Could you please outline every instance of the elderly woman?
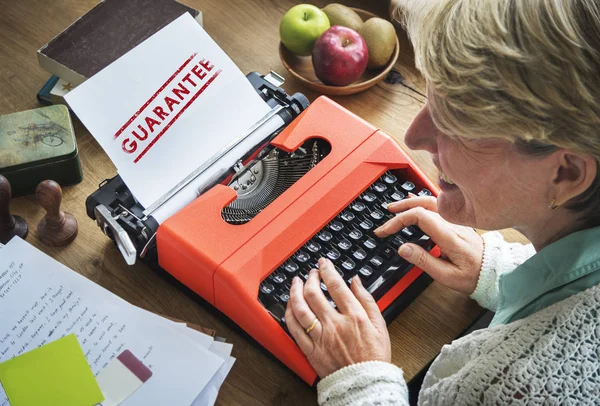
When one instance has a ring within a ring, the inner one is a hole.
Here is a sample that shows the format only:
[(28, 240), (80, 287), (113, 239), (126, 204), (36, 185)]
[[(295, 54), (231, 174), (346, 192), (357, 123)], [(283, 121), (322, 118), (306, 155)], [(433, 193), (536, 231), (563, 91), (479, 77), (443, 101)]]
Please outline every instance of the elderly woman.
[[(404, 139), (409, 148), (428, 151), (439, 170), (439, 197), (413, 197), (388, 206), (397, 216), (375, 232), (384, 238), (409, 225), (418, 225), (440, 245), (443, 256), (436, 259), (414, 244), (403, 244), (397, 254), (428, 272), (437, 282), (469, 295), (483, 306), (497, 312), (489, 328), (472, 333), (444, 347), (424, 378), (419, 398), (420, 404), (600, 404), (600, 173), (600, 2), (596, 0), (403, 0), (405, 25), (414, 45), (417, 64), (427, 81), (428, 103), (415, 118)], [(408, 404), (408, 394), (402, 371), (390, 363), (390, 342), (384, 321), (373, 299), (356, 278), (349, 289), (328, 261), (322, 258), (305, 283), (294, 280), (286, 316), (287, 326), (321, 378), (318, 399), (322, 405), (371, 404)], [(496, 231), (479, 236), (471, 227), (490, 230), (514, 228), (531, 240), (531, 245), (509, 244)], [(323, 280), (338, 308), (330, 306), (318, 286)]]

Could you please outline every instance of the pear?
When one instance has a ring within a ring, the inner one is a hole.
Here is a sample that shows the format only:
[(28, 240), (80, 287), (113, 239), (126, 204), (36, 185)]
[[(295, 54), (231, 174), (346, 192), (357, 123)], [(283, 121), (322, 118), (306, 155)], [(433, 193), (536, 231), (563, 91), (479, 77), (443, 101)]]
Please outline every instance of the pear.
[(358, 32), (364, 39), (367, 45), (369, 56), (367, 67), (369, 69), (377, 69), (381, 68), (387, 64), (394, 51), (396, 43), (396, 34), (394, 26), (387, 20), (377, 17), (373, 17), (368, 20), (359, 28)]
[(357, 31), (363, 24), (361, 17), (352, 9), (343, 5), (336, 3), (330, 3), (321, 10), (326, 14), (329, 19), (331, 26), (338, 25), (347, 27)]

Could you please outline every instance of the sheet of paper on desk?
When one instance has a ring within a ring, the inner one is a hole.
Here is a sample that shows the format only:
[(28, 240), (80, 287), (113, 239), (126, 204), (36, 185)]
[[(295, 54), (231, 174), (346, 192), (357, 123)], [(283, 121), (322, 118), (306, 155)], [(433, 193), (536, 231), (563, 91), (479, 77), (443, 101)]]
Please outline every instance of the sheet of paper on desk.
[(224, 363), (198, 396), (191, 405), (194, 406), (210, 406), (215, 404), (220, 388), (224, 382), (232, 367), (236, 360), (231, 354), (233, 346), (232, 344), (218, 341), (213, 341), (207, 344), (206, 335), (196, 330), (186, 327), (185, 323), (181, 323), (173, 322), (180, 330), (184, 334), (188, 336), (199, 345), (204, 346), (206, 345), (210, 351), (216, 354), (224, 360)]
[[(153, 372), (152, 377), (124, 402), (122, 406), (147, 405), (189, 406), (211, 380), (224, 363), (223, 359), (179, 332), (170, 322), (152, 315), (133, 306), (49, 257), (16, 236), (0, 252), (0, 309), (11, 309), (0, 313), (0, 362), (59, 338), (72, 332), (76, 334), (94, 374), (98, 374), (116, 356), (127, 348)], [(4, 393), (0, 388), (0, 406), (9, 405)]]
[(124, 181), (143, 206), (147, 208), (174, 187), (184, 178), (264, 117), (270, 109), (262, 100), (239, 69), (187, 12), (66, 95), (68, 104), (110, 157)]

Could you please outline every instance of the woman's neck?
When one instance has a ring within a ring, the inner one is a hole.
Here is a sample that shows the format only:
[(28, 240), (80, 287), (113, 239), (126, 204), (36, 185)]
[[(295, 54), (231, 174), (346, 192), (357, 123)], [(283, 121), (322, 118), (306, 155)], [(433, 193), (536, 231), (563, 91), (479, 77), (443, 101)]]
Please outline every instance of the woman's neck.
[(568, 235), (585, 228), (579, 218), (565, 208), (559, 208), (536, 224), (531, 224), (514, 228), (528, 238), (538, 252), (547, 246), (555, 242)]

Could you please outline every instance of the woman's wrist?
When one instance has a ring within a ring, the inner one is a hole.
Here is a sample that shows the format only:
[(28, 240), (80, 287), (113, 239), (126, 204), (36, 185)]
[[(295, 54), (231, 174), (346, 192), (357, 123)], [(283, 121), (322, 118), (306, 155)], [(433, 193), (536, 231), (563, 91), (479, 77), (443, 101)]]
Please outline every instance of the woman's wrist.
[(390, 363), (381, 361), (368, 361), (354, 364), (344, 367), (332, 373), (320, 381), (317, 386), (318, 392), (318, 400), (319, 404), (352, 404), (369, 397), (375, 396), (380, 392), (382, 387), (387, 387), (392, 388), (395, 393), (396, 400), (400, 403), (402, 399), (407, 399), (407, 391), (402, 369)]
[(497, 272), (498, 264), (502, 255), (502, 246), (505, 242), (501, 234), (495, 231), (486, 233), (482, 235), (483, 245), (483, 253), (481, 267), (476, 286), (470, 297), (478, 302), (483, 307), (494, 310), (497, 304)]

